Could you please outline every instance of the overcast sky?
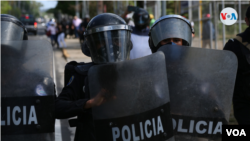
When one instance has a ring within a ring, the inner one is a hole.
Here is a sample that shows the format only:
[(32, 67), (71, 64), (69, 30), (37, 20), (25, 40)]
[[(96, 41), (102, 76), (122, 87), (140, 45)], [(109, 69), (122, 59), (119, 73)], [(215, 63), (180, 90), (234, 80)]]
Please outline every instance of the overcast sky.
[(51, 1), (53, 0), (49, 1), (37, 0), (35, 1), (42, 3), (43, 5), (44, 6), (39, 9), (42, 10), (46, 10), (52, 8), (53, 8), (57, 5), (57, 1)]

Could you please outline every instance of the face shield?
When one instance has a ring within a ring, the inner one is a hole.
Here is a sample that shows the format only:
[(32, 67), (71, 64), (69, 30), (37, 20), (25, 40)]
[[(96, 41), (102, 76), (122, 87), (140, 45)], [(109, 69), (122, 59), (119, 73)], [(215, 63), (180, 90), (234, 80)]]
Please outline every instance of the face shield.
[(147, 13), (142, 13), (144, 14), (139, 14), (134, 16), (134, 21), (136, 25), (147, 25), (149, 21), (149, 17)]
[[(132, 46), (131, 45), (130, 37), (131, 27), (127, 25), (117, 25), (115, 26), (108, 26), (93, 30), (88, 30), (85, 34), (87, 42), (87, 46), (89, 47), (91, 55), (92, 61), (95, 63), (100, 63), (117, 62), (122, 61), (129, 60), (130, 52)], [(96, 33), (97, 29), (103, 31), (101, 32), (97, 32)], [(106, 29), (111, 29), (111, 28), (115, 30), (108, 30)]]
[(191, 46), (192, 38), (192, 33), (194, 33), (194, 30), (193, 30), (189, 21), (181, 16), (177, 15), (166, 15), (168, 16), (164, 16), (157, 20), (152, 26), (150, 32), (150, 36), (155, 47), (159, 46), (159, 43), (163, 40), (171, 38), (179, 38), (183, 40), (184, 40), (183, 45), (187, 46)]
[(140, 30), (141, 30), (145, 28), (149, 25), (150, 20), (149, 15), (147, 11), (143, 9), (140, 9), (134, 13), (133, 18), (135, 25), (136, 28)]
[(5, 14), (1, 14), (1, 40), (23, 40), (27, 38), (25, 37), (27, 33), (27, 31), (23, 24), (16, 18), (13, 16)]

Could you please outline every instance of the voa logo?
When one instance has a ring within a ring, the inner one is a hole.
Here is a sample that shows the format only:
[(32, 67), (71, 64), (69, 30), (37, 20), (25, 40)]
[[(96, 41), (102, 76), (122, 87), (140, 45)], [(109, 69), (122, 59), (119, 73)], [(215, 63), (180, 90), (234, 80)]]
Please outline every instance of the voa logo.
[(246, 136), (246, 133), (244, 129), (241, 129), (240, 131), (237, 129), (226, 129), (227, 135), (230, 136), (231, 136), (231, 134), (234, 136)]
[(236, 23), (238, 16), (237, 11), (236, 13), (235, 9), (228, 7), (226, 8), (224, 8), (220, 13), (220, 19), (223, 24), (228, 25), (234, 25), (232, 24)]

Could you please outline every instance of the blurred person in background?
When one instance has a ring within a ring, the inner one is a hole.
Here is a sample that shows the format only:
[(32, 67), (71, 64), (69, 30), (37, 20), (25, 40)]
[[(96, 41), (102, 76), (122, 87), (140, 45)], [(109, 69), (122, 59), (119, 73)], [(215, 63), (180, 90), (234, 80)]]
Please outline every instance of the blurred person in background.
[(127, 24), (134, 27), (135, 25), (132, 19), (133, 15), (133, 13), (129, 14), (127, 14), (125, 20)]
[(154, 23), (155, 22), (154, 15), (152, 14), (150, 14), (150, 28)]
[(69, 25), (66, 19), (64, 17), (60, 23), (62, 26), (63, 32), (64, 30), (65, 38), (67, 38), (67, 34), (69, 33)]
[(68, 31), (69, 38), (73, 38), (74, 34), (74, 29), (73, 20), (72, 16), (69, 16), (69, 20), (68, 27), (69, 27), (68, 30), (69, 32)]
[[(151, 54), (151, 51), (148, 44), (149, 35), (148, 37), (149, 32), (149, 28), (148, 28), (150, 20), (149, 13), (144, 9), (138, 7), (134, 7), (134, 9), (133, 20), (135, 25), (136, 26), (132, 27), (131, 40), (133, 44), (133, 47), (131, 51), (130, 52), (130, 59), (134, 59), (143, 57)], [(127, 10), (122, 16), (125, 20), (126, 15), (130, 12), (133, 12)]]
[(212, 21), (211, 23), (210, 14), (206, 14), (205, 17), (205, 19), (203, 23), (202, 34), (202, 48), (206, 48), (207, 44), (209, 47), (210, 48), (211, 48), (210, 37), (210, 30), (212, 30), (212, 40), (215, 40), (215, 31)]
[(79, 35), (80, 39), (79, 37), (80, 43), (83, 43), (84, 39), (84, 35), (83, 34), (85, 30), (86, 29), (88, 24), (90, 20), (90, 19), (89, 15), (86, 15), (84, 19), (83, 20), (83, 21), (80, 25), (79, 31)]
[(80, 25), (82, 22), (83, 21), (76, 16), (74, 16), (74, 18), (72, 22), (74, 26), (75, 39), (76, 38), (80, 37), (79, 36), (78, 33), (79, 35), (78, 31), (79, 32)]
[(63, 42), (63, 46), (66, 47), (66, 44), (64, 40), (65, 36), (64, 30), (62, 25), (60, 24), (58, 24), (58, 30), (57, 35), (58, 33), (57, 41), (60, 49), (61, 47), (62, 49), (62, 44)]
[(51, 32), (50, 33), (50, 37), (52, 46), (54, 47), (54, 45), (57, 41), (55, 40), (57, 40), (56, 35), (57, 31), (56, 27), (55, 22), (50, 22), (50, 25), (47, 29), (47, 31)]
[(46, 28), (48, 28), (53, 21), (54, 23), (54, 19), (50, 19), (48, 23), (46, 24)]
[[(194, 30), (194, 23), (195, 22), (191, 21), (191, 25)], [(195, 36), (194, 32), (193, 34), (192, 32), (192, 38), (196, 37)]]

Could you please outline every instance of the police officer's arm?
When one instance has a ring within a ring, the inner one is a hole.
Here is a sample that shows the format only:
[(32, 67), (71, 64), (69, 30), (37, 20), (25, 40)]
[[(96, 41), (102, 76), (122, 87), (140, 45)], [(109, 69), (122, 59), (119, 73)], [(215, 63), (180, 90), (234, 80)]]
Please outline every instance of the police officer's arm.
[(223, 49), (224, 50), (228, 50), (234, 52), (237, 57), (237, 59), (239, 59), (241, 52), (239, 45), (239, 43), (238, 45), (236, 41), (233, 40), (235, 39), (229, 39), (227, 43), (225, 45)]
[(105, 103), (107, 99), (105, 97), (106, 90), (104, 89), (102, 89), (95, 97), (87, 101), (85, 105), (84, 104), (84, 109), (88, 109), (93, 107), (98, 106), (104, 103), (104, 101)]
[(84, 97), (80, 98), (79, 95), (84, 95), (83, 88), (84, 82), (80, 80), (82, 80), (80, 75), (74, 75), (73, 79), (69, 82), (67, 86), (65, 86), (60, 94), (57, 98), (55, 102), (55, 108), (56, 118), (61, 119), (68, 118), (76, 116), (85, 111), (84, 107), (86, 103), (89, 99)]
[(229, 50), (233, 51), (233, 46), (231, 45), (233, 45), (232, 41), (229, 40), (225, 45), (223, 49), (224, 50)]
[(56, 118), (61, 119), (73, 117), (78, 115), (86, 110), (95, 106), (99, 106), (100, 105), (106, 101), (105, 96), (105, 90), (101, 90), (97, 95), (97, 96), (91, 99), (86, 98), (82, 97), (80, 99), (79, 95), (85, 96), (83, 95), (85, 95), (83, 91), (84, 82), (82, 80), (84, 79), (80, 78), (83, 76), (75, 74), (68, 84), (69, 85), (65, 86), (60, 94), (57, 98), (55, 104), (55, 106)]

